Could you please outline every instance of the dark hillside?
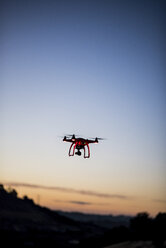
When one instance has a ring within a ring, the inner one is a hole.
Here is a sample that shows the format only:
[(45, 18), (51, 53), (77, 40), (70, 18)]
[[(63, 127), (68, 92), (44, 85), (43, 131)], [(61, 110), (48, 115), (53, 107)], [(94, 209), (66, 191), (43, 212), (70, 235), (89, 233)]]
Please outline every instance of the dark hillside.
[(5, 247), (12, 247), (14, 244), (18, 247), (26, 247), (30, 245), (32, 247), (47, 247), (49, 243), (49, 247), (53, 246), (60, 247), (72, 247), (80, 244), (81, 241), (90, 238), (103, 235), (106, 229), (95, 225), (92, 223), (84, 223), (65, 216), (47, 208), (36, 205), (32, 200), (25, 196), (23, 199), (17, 198), (17, 193), (14, 189), (9, 191), (9, 192), (4, 189), (3, 185), (0, 185), (0, 226), (1, 244), (3, 243)]
[(17, 197), (17, 192), (13, 189), (7, 192), (1, 184), (0, 187), (0, 239), (2, 248), (12, 247), (14, 246), (19, 248), (30, 247), (41, 248), (46, 247), (67, 248), (71, 248), (75, 247), (79, 248), (90, 247), (101, 248), (119, 243), (124, 244), (129, 248), (133, 248), (133, 245), (141, 244), (136, 247), (144, 248), (146, 243), (150, 247), (161, 248), (165, 247), (166, 235), (166, 213), (160, 213), (154, 218), (149, 217), (148, 213), (140, 213), (136, 216), (132, 218), (128, 216), (98, 215), (94, 214), (72, 213), (60, 211), (53, 211), (47, 208), (35, 204), (32, 199), (30, 199), (26, 196), (22, 199)]
[(17, 230), (24, 231), (30, 229), (54, 231), (64, 231), (65, 229), (76, 230), (79, 228), (76, 222), (68, 218), (61, 216), (57, 213), (52, 211), (47, 208), (38, 206), (39, 205), (34, 204), (33, 200), (32, 200), (27, 197), (23, 199), (18, 198), (15, 189), (8, 193), (1, 184), (0, 191), (0, 229), (11, 230)]

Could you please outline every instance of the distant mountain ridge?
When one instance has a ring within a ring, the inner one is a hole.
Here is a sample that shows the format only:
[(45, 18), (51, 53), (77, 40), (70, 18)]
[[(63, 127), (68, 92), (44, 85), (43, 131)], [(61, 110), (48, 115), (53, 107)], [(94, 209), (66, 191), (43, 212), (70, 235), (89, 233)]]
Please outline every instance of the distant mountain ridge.
[(131, 216), (123, 215), (116, 215), (118, 216), (110, 215), (109, 215), (91, 214), (75, 212), (70, 212), (58, 211), (58, 213), (62, 216), (64, 216), (71, 219), (75, 221), (77, 221), (85, 223), (92, 223), (98, 226), (105, 228), (109, 228), (109, 229), (114, 227), (121, 226), (129, 226), (129, 221), (130, 223)]

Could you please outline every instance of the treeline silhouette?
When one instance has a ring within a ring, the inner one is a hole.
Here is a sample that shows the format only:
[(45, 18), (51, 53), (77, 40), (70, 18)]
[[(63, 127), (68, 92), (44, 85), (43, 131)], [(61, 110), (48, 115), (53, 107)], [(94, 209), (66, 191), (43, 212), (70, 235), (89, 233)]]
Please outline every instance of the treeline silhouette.
[(164, 242), (166, 239), (166, 213), (159, 213), (154, 219), (149, 217), (148, 213), (139, 213), (135, 218), (131, 219), (130, 223), (130, 227), (132, 234), (132, 238), (134, 239), (149, 240), (153, 240), (156, 247), (163, 247), (164, 243)]
[[(60, 215), (58, 211), (53, 211), (47, 208), (39, 206), (26, 196), (22, 199), (18, 198), (16, 190), (11, 188), (7, 190), (0, 184), (0, 235), (1, 247), (39, 247), (39, 248), (46, 247), (50, 247), (63, 248), (67, 247), (71, 248), (76, 247), (80, 248), (89, 247), (101, 248), (113, 244), (129, 241), (151, 241), (152, 246), (150, 247), (162, 248), (166, 247), (166, 213), (158, 213), (156, 217), (152, 218), (147, 212), (139, 213), (134, 217), (131, 217), (125, 225), (120, 222), (120, 216), (119, 218), (119, 226), (115, 226), (109, 229), (108, 225), (100, 225), (100, 222), (93, 221), (93, 218), (87, 222), (83, 222), (82, 220), (76, 220), (73, 218), (73, 214), (68, 213), (66, 218), (62, 211)], [(107, 221), (105, 216), (103, 216), (103, 221)], [(124, 221), (124, 216), (121, 217)], [(100, 214), (99, 219), (102, 218)], [(140, 248), (144, 246), (139, 246)]]
[[(109, 245), (117, 243), (119, 243), (127, 241), (153, 241), (151, 242), (153, 246), (153, 247), (160, 248), (166, 247), (166, 213), (159, 213), (155, 218), (151, 218), (148, 213), (144, 212), (143, 213), (139, 213), (134, 217), (130, 219), (130, 223), (129, 227), (121, 226), (112, 228), (112, 229), (104, 233), (105, 234), (101, 237), (89, 238), (88, 240), (84, 240), (84, 241), (80, 247), (86, 247), (86, 245), (89, 245), (89, 247), (93, 247), (100, 248)], [(141, 248), (140, 246), (137, 247)]]

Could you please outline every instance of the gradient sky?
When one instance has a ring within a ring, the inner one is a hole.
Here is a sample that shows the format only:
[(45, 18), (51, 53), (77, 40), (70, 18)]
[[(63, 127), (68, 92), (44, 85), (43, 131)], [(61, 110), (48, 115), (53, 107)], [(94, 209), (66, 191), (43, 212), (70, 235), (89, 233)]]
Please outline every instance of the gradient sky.
[[(48, 0), (33, 1), (15, 0), (1, 1), (1, 35), (0, 39), (1, 63), (0, 75), (1, 87), (1, 157), (0, 180), (7, 185), (13, 185), (21, 196), (26, 194), (42, 205), (57, 209), (86, 212), (122, 214), (134, 214), (141, 211), (147, 211), (153, 215), (161, 211), (166, 211), (166, 161), (165, 150), (166, 142), (165, 93), (166, 35), (165, 31), (166, 17), (166, 2), (157, 0), (137, 0), (133, 1), (123, 0), (65, 0), (52, 1)], [(64, 143), (58, 136), (66, 133), (77, 134), (87, 137), (105, 137), (107, 140), (91, 145), (91, 159), (86, 159), (77, 156), (68, 158), (69, 143)]]

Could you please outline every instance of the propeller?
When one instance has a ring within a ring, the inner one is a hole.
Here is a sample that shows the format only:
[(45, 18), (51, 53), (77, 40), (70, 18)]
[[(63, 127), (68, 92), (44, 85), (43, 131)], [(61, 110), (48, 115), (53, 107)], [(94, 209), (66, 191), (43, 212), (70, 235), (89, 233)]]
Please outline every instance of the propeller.
[(106, 138), (97, 137), (93, 138), (95, 137), (89, 137), (89, 139), (93, 139), (102, 140), (106, 140)]
[(98, 140), (106, 140), (106, 138), (102, 138), (98, 137), (100, 138), (97, 137)]
[[(67, 137), (65, 138), (71, 138), (72, 139), (73, 138), (74, 139), (78, 137), (83, 137), (83, 135), (67, 134), (64, 134), (64, 136), (57, 136), (61, 138)], [(106, 140), (106, 138), (98, 137), (87, 137), (87, 139), (91, 139), (96, 140), (94, 139), (101, 140)], [(86, 139), (86, 138), (85, 137), (85, 139)]]
[(75, 138), (83, 136), (81, 135), (80, 135), (76, 134), (78, 135), (72, 134), (65, 134), (64, 136), (68, 137), (69, 138)]
[(56, 137), (58, 137), (62, 138), (67, 137), (71, 137), (75, 136), (75, 137), (79, 135), (69, 134), (64, 134), (63, 136), (61, 135)]

